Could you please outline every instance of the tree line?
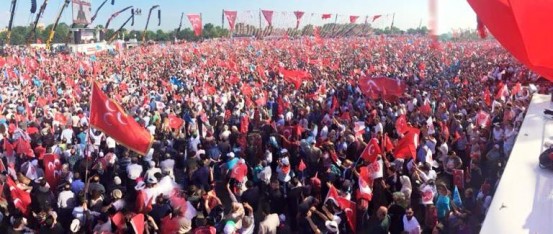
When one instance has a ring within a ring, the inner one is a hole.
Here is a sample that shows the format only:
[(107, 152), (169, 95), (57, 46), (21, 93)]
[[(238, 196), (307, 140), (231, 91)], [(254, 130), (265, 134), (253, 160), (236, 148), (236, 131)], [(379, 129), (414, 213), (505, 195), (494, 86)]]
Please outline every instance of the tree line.
[[(383, 28), (373, 28), (369, 25), (358, 24), (353, 26), (348, 24), (340, 25), (328, 24), (321, 27), (321, 36), (366, 36), (370, 34), (381, 35), (398, 34), (421, 35), (426, 35), (430, 32), (427, 27), (413, 28), (402, 30), (394, 26)], [(203, 39), (207, 39), (224, 37), (228, 37), (230, 33), (228, 29), (208, 23), (203, 26), (202, 35), (196, 36), (191, 28), (185, 28), (179, 31), (175, 30), (166, 31), (159, 29), (155, 31), (149, 30), (146, 33), (146, 40), (161, 41), (170, 41), (176, 39), (190, 41), (197, 41)], [(27, 38), (32, 28), (31, 26), (17, 26), (12, 28), (11, 38), (9, 44), (14, 45), (22, 45), (27, 43)], [(66, 43), (69, 39), (70, 26), (62, 22), (57, 26), (55, 35), (53, 39), (53, 43)], [(37, 28), (34, 37), (29, 39), (29, 43), (45, 42), (53, 25), (53, 23), (43, 28)], [(277, 29), (287, 31), (290, 36), (310, 36), (314, 35), (314, 25), (307, 25), (299, 29)], [(136, 39), (140, 41), (142, 37), (143, 30), (131, 30), (123, 29), (115, 38), (125, 40)], [(261, 33), (255, 31), (256, 27), (252, 25), (243, 25), (237, 24), (234, 33), (235, 36), (249, 36)], [(473, 30), (466, 30), (461, 32), (456, 36), (450, 33), (441, 35), (440, 39), (445, 40), (458, 38), (467, 39), (477, 39), (478, 37)], [(6, 44), (7, 30), (0, 32), (0, 45)], [(104, 38), (111, 38), (117, 29), (108, 29), (104, 31)], [(96, 29), (103, 29), (103, 25), (98, 25)]]

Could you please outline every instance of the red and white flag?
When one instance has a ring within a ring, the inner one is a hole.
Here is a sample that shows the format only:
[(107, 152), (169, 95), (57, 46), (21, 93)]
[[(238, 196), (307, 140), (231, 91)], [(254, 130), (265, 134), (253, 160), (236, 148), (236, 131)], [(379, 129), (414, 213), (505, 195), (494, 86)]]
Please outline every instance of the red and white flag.
[(173, 129), (178, 129), (184, 124), (184, 120), (182, 118), (178, 117), (174, 114), (169, 114), (168, 117), (169, 123), (169, 127)]
[(153, 138), (147, 129), (144, 128), (134, 120), (133, 116), (128, 116), (119, 105), (107, 97), (98, 86), (95, 82), (93, 86), (91, 101), (90, 120), (91, 126), (100, 130), (115, 140), (122, 145), (138, 153), (143, 155), (147, 154), (153, 142)]
[(10, 192), (11, 197), (14, 205), (16, 209), (20, 210), (23, 214), (28, 214), (28, 211), (30, 211), (29, 207), (31, 203), (31, 194), (17, 187), (16, 183), (13, 180), (9, 175), (7, 178), (7, 182)]
[(367, 145), (360, 156), (367, 162), (372, 163), (376, 161), (378, 156), (381, 152), (381, 150), (378, 142), (376, 138), (372, 138)]
[(200, 14), (188, 14), (187, 17), (189, 20), (195, 33), (195, 36), (200, 36), (202, 33), (203, 24), (202, 23), (202, 19)]
[(273, 14), (275, 12), (268, 10), (262, 10), (262, 13), (264, 17), (267, 22), (268, 26), (270, 27), (272, 26), (272, 22)]
[(358, 179), (358, 183), (359, 187), (357, 195), (357, 199), (364, 199), (371, 202), (373, 194), (371, 186), (372, 186), (373, 181), (371, 178), (371, 174), (369, 170), (368, 166), (365, 166), (360, 168), (359, 176)]
[(236, 19), (237, 17), (237, 11), (230, 11), (224, 10), (224, 14), (229, 24), (230, 31), (234, 31)]
[(60, 179), (59, 172), (62, 168), (62, 166), (59, 159), (59, 156), (55, 154), (48, 153), (43, 155), (44, 175), (44, 177), (50, 186), (54, 188), (57, 187), (59, 180)]
[(488, 127), (491, 125), (491, 120), (490, 115), (486, 112), (482, 110), (476, 115), (476, 122), (477, 126), (479, 126), (483, 128)]
[(405, 115), (400, 115), (402, 116), (398, 117), (395, 123), (395, 127), (398, 133), (403, 134), (405, 134), (409, 129)]
[(418, 146), (420, 130), (419, 130), (415, 128), (409, 128), (408, 132), (405, 135), (398, 143), (398, 144), (395, 149), (393, 154), (395, 158), (400, 158), (407, 159), (416, 157), (416, 150)]

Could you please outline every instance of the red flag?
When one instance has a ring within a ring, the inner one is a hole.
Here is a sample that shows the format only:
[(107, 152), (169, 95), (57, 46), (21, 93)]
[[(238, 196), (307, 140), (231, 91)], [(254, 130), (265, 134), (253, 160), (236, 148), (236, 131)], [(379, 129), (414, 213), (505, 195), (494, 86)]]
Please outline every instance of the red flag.
[(50, 154), (44, 154), (43, 158), (44, 172), (44, 177), (50, 186), (54, 188), (57, 187), (60, 178), (57, 174), (59, 170), (61, 170), (62, 165), (61, 164), (58, 155), (49, 153)]
[(403, 134), (409, 130), (409, 125), (408, 127), (407, 121), (405, 115), (401, 115), (401, 116), (397, 118), (395, 125), (395, 127), (398, 133)]
[(202, 33), (203, 24), (202, 23), (202, 19), (200, 14), (188, 14), (187, 17), (189, 20), (195, 33), (195, 36), (200, 36)]
[(482, 110), (476, 115), (476, 122), (477, 126), (484, 127), (490, 126), (491, 124), (491, 120), (490, 115), (486, 112)]
[(331, 18), (331, 14), (322, 14), (322, 18), (323, 20)]
[(430, 105), (430, 102), (427, 100), (425, 100), (423, 105), (420, 107), (420, 111), (423, 115), (428, 116), (430, 116), (432, 113), (432, 109)]
[(371, 187), (373, 181), (371, 177), (368, 166), (364, 166), (360, 168), (360, 170), (358, 180), (359, 185), (359, 189), (357, 195), (357, 199), (364, 199), (368, 201), (371, 201), (373, 195)]
[(235, 27), (235, 24), (237, 16), (237, 11), (230, 11), (224, 10), (224, 14), (229, 24), (229, 27), (230, 31), (233, 31)]
[(294, 11), (294, 13), (296, 17), (296, 29), (298, 29), (300, 24), (300, 21), (302, 17), (304, 14), (304, 12), (300, 11)]
[(384, 148), (386, 152), (392, 152), (392, 151), (394, 148), (394, 146), (391, 140), (387, 134), (386, 134), (384, 138)]
[(328, 200), (332, 200), (335, 204), (339, 206), (338, 199), (340, 197), (338, 193), (338, 192), (335, 187), (331, 185), (328, 192), (326, 197), (325, 200), (325, 204)]
[(244, 163), (239, 163), (241, 162), (237, 163), (235, 167), (232, 169), (230, 177), (240, 182), (243, 182), (248, 173), (248, 168), (246, 164)]
[(372, 138), (367, 145), (360, 156), (367, 162), (372, 163), (376, 161), (377, 157), (381, 152), (381, 151), (380, 147), (376, 138)]
[(409, 128), (409, 129), (405, 136), (399, 141), (397, 146), (393, 153), (395, 158), (400, 158), (407, 159), (412, 157), (416, 157), (416, 150), (418, 146), (419, 138), (420, 131), (418, 129), (414, 128)]
[(161, 226), (160, 224), (161, 233), (165, 234), (166, 233), (178, 233), (180, 227), (179, 220), (179, 219), (183, 218), (179, 216), (175, 217), (172, 217), (169, 215), (168, 215), (161, 219)]
[(377, 19), (381, 17), (383, 15), (374, 15), (372, 19), (372, 23), (373, 22)]
[(8, 176), (7, 178), (7, 182), (10, 192), (11, 196), (14, 206), (24, 214), (27, 214), (30, 210), (28, 209), (31, 203), (31, 194), (17, 187), (16, 183), (15, 183), (11, 177), (12, 176)]
[(553, 24), (548, 23), (553, 21), (553, 6), (550, 1), (526, 1), (488, 0), (484, 1), (472, 0), (467, 0), (476, 13), (479, 18), (494, 37), (507, 50), (522, 63), (542, 76), (549, 80), (553, 80), (553, 61), (551, 44)]
[(356, 22), (359, 17), (360, 16), (350, 16), (349, 19), (350, 19), (350, 23), (352, 24), (356, 23)]
[(354, 133), (356, 138), (361, 138), (364, 133), (365, 133), (365, 129), (366, 127), (364, 122), (362, 121), (358, 121), (354, 123)]
[(16, 148), (17, 155), (18, 154), (23, 154), (29, 157), (33, 158), (34, 156), (34, 152), (31, 147), (30, 142), (23, 139), (23, 137), (21, 137), (15, 142)]
[(492, 103), (490, 91), (487, 88), (484, 93), (484, 101), (486, 105), (491, 106)]
[(506, 84), (505, 84), (501, 86), (497, 93), (495, 97), (496, 99), (505, 100), (503, 101), (507, 100), (505, 98), (509, 96), (509, 92)]
[(461, 169), (453, 169), (453, 179), (454, 185), (456, 185), (459, 189), (463, 189), (464, 187), (464, 171)]
[(54, 115), (54, 120), (60, 123), (60, 125), (65, 126), (67, 123), (67, 118), (64, 114), (60, 112), (56, 112), (55, 117)]
[(347, 218), (347, 221), (351, 228), (354, 234), (356, 231), (356, 207), (356, 203), (346, 199), (347, 198), (339, 197), (338, 202), (343, 210)]
[(483, 23), (480, 19), (481, 18), (477, 18), (477, 30), (480, 37), (480, 38), (485, 39), (487, 36), (487, 30)]
[(272, 23), (273, 11), (267, 10), (262, 10), (262, 13), (264, 17), (267, 22), (269, 27), (273, 26), (272, 25)]
[(145, 225), (144, 214), (138, 214), (131, 218), (130, 222), (134, 231), (135, 234), (143, 234), (144, 232)]
[(279, 68), (279, 73), (283, 76), (284, 80), (291, 83), (295, 85), (296, 89), (299, 89), (304, 79), (312, 77), (310, 73), (306, 71), (292, 70), (287, 70), (283, 68), (281, 68), (280, 70)]
[(169, 116), (168, 114), (169, 124), (170, 128), (174, 129), (178, 129), (184, 124), (184, 120), (182, 118), (178, 117), (174, 114), (170, 114)]
[(364, 94), (369, 97), (378, 98), (378, 96), (382, 96), (385, 100), (390, 100), (394, 98), (402, 96), (405, 93), (406, 87), (405, 83), (399, 80), (394, 79), (385, 77), (370, 78), (368, 77), (363, 77), (359, 79), (359, 87)]
[(107, 135), (111, 137), (121, 144), (138, 153), (144, 155), (148, 152), (153, 142), (153, 138), (148, 131), (135, 121), (132, 116), (128, 116), (118, 104), (108, 98), (101, 90), (95, 82), (92, 89), (90, 117), (90, 122), (93, 127), (102, 131)]

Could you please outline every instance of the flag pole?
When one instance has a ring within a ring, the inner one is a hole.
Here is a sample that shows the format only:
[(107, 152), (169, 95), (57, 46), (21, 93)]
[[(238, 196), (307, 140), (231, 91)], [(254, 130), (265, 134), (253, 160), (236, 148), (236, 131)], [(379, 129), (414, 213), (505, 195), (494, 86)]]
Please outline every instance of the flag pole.
[(224, 21), (225, 23), (224, 11), (226, 10), (222, 9), (222, 15), (221, 20), (222, 18), (221, 24), (221, 28), (224, 29)]

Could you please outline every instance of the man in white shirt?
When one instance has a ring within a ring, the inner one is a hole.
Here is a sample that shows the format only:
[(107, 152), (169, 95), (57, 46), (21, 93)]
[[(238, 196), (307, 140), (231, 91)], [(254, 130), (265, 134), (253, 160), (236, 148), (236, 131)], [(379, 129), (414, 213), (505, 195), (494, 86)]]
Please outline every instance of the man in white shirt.
[(138, 159), (134, 157), (131, 160), (131, 164), (128, 165), (126, 169), (127, 173), (129, 179), (134, 180), (141, 176), (143, 169), (141, 168), (143, 167), (138, 164), (137, 163)]
[(116, 145), (116, 141), (112, 138), (111, 137), (107, 137), (106, 140), (106, 144), (108, 149), (115, 149)]
[(66, 184), (63, 191), (59, 193), (57, 202), (58, 208), (63, 209), (73, 209), (75, 205), (75, 198), (74, 194), (71, 190), (71, 188), (70, 184)]
[(69, 127), (65, 127), (61, 134), (61, 139), (63, 140), (64, 138), (67, 144), (72, 144), (73, 135), (74, 135), (73, 129)]
[(406, 209), (406, 213), (403, 217), (403, 220), (404, 232), (410, 234), (419, 234), (421, 233), (421, 229), (420, 225), (418, 221), (414, 216), (414, 213), (412, 208), (410, 207)]

